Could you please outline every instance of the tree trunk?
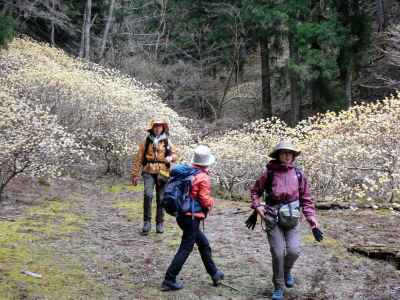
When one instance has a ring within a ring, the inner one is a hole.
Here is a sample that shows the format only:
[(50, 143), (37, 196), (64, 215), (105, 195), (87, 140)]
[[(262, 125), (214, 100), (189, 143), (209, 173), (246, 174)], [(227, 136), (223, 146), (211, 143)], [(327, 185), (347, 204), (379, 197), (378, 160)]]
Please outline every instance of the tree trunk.
[(50, 35), (51, 46), (54, 46), (55, 44), (55, 24), (54, 20), (55, 16), (55, 0), (51, 0), (52, 13), (51, 14), (51, 37)]
[(79, 53), (79, 57), (82, 58), (83, 58), (84, 54), (85, 44), (85, 33), (86, 19), (86, 7), (84, 10), (83, 22), (81, 32), (81, 40)]
[[(290, 92), (291, 98), (291, 102), (290, 125), (294, 126), (300, 119), (300, 112), (301, 100), (298, 81), (299, 81), (297, 74), (293, 71), (289, 70)], [(294, 45), (292, 33), (289, 33), (289, 58), (294, 64), (298, 64), (297, 51)]]
[(259, 44), (260, 44), (261, 68), (262, 95), (262, 112), (263, 118), (268, 118), (272, 116), (272, 107), (271, 84), (271, 76), (269, 60), (270, 61), (269, 45), (269, 41), (266, 35), (264, 38), (260, 40)]
[(85, 46), (84, 55), (85, 59), (90, 60), (90, 38), (91, 20), (92, 0), (87, 0), (86, 5), (86, 11), (85, 30)]
[(350, 57), (350, 60), (348, 64), (347, 69), (345, 81), (345, 93), (346, 105), (348, 109), (351, 107), (352, 101), (352, 69), (353, 67), (352, 60)]
[(165, 34), (166, 28), (166, 16), (167, 2), (169, 1), (164, 0), (160, 0), (159, 3), (161, 7), (160, 10), (160, 20), (159, 27), (157, 33), (157, 40), (155, 46), (155, 58), (158, 59), (159, 49), (161, 38), (163, 38)]
[(384, 0), (377, 0), (377, 10), (378, 28), (378, 32), (382, 32), (384, 31), (386, 26), (385, 9)]
[(110, 0), (110, 4), (109, 9), (107, 20), (105, 28), (103, 35), (100, 51), (98, 59), (100, 60), (103, 58), (107, 42), (109, 32), (112, 25), (113, 19), (113, 15), (115, 0)]
[(320, 79), (316, 79), (311, 82), (311, 98), (312, 104), (311, 102), (312, 112), (315, 113), (319, 111), (319, 110), (321, 99), (320, 87), (321, 81)]

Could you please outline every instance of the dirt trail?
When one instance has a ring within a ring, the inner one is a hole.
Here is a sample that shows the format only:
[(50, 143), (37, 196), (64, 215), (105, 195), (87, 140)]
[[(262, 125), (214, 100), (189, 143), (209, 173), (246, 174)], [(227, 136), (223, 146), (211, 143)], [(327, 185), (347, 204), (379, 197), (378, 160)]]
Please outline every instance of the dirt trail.
[[(69, 231), (63, 234), (43, 235), (33, 230), (32, 235), (40, 237), (38, 257), (45, 252), (53, 252), (52, 267), (64, 270), (64, 288), (50, 288), (37, 282), (46, 278), (38, 279), (12, 275), (3, 259), (0, 263), (0, 271), (4, 271), (0, 278), (9, 285), (24, 290), (17, 292), (8, 291), (4, 299), (91, 299), (268, 299), (272, 291), (271, 275), (271, 259), (265, 236), (258, 225), (255, 231), (248, 230), (244, 225), (248, 208), (246, 203), (219, 201), (214, 210), (205, 223), (205, 231), (211, 243), (216, 264), (227, 274), (223, 286), (214, 288), (202, 265), (196, 248), (180, 275), (186, 286), (179, 292), (161, 292), (159, 288), (165, 271), (179, 244), (180, 232), (172, 217), (167, 217), (165, 234), (157, 234), (153, 231), (147, 238), (140, 235), (142, 220), (142, 188), (133, 188), (123, 183), (114, 183), (104, 180), (93, 183), (80, 183), (71, 180), (47, 189), (58, 196), (57, 201), (61, 203), (74, 203), (61, 211), (67, 216), (79, 218), (73, 222), (78, 229)], [(315, 243), (306, 224), (302, 224), (302, 253), (293, 271), (297, 282), (295, 288), (285, 290), (285, 299), (400, 299), (400, 272), (388, 262), (374, 260), (347, 252), (346, 247), (352, 242), (358, 241), (371, 242), (397, 242), (400, 235), (399, 216), (390, 212), (360, 211), (329, 211), (320, 213), (321, 224), (326, 233), (326, 238), (322, 244)], [(32, 260), (24, 263), (24, 267), (40, 269), (40, 260), (33, 264)], [(72, 275), (68, 268), (72, 265), (80, 267), (79, 276)], [(11, 218), (11, 210), (3, 206), (1, 216)], [(18, 218), (26, 214), (27, 208), (21, 207)], [(49, 279), (48, 286), (55, 287), (54, 283)], [(7, 224), (8, 220), (2, 219), (0, 224)], [(36, 285), (35, 290), (29, 285)]]

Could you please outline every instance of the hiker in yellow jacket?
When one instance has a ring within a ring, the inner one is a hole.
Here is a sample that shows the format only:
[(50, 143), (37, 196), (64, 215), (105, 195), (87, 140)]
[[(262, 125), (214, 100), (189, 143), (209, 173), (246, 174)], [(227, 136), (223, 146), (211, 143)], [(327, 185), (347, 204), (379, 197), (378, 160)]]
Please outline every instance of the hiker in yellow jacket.
[(131, 177), (132, 184), (137, 185), (139, 180), (140, 174), (143, 176), (144, 186), (144, 201), (143, 206), (144, 210), (142, 235), (147, 235), (151, 229), (151, 209), (154, 187), (156, 191), (157, 214), (156, 212), (156, 233), (164, 233), (164, 227), (163, 225), (164, 213), (161, 203), (164, 191), (164, 187), (169, 175), (170, 164), (176, 161), (176, 153), (175, 148), (169, 140), (169, 126), (167, 120), (155, 119), (150, 122), (148, 129), (147, 127), (148, 135), (145, 141), (140, 145), (133, 162)]

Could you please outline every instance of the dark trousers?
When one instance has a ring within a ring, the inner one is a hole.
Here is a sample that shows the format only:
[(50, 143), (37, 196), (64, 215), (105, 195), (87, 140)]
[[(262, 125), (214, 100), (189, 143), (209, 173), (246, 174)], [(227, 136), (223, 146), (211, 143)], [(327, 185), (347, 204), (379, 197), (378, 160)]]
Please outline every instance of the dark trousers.
[(193, 220), (191, 216), (177, 216), (177, 222), (179, 226), (183, 232), (181, 243), (179, 248), (168, 269), (166, 273), (165, 279), (175, 281), (176, 278), (193, 249), (195, 243), (197, 244), (201, 257), (203, 263), (205, 267), (207, 272), (210, 276), (214, 276), (217, 271), (217, 268), (212, 258), (211, 249), (207, 238), (204, 234), (200, 229), (200, 220), (195, 218)]
[(156, 223), (163, 223), (164, 215), (164, 211), (161, 202), (163, 197), (165, 185), (160, 185), (157, 181), (157, 174), (143, 173), (144, 187), (144, 202), (143, 206), (144, 210), (144, 222), (151, 222), (152, 209), (151, 211), (154, 187), (156, 191), (156, 202), (157, 206), (156, 213)]

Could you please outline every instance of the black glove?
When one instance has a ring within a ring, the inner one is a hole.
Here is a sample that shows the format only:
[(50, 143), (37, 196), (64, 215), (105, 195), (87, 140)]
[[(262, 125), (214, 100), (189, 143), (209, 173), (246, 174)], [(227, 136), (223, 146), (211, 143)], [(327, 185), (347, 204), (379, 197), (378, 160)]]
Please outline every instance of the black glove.
[(312, 232), (314, 237), (316, 241), (321, 242), (323, 239), (323, 232), (318, 228), (316, 227), (312, 229)]
[(253, 211), (253, 212), (248, 218), (245, 222), (245, 223), (247, 227), (248, 228), (252, 230), (254, 230), (255, 227), (257, 222), (257, 215), (258, 215), (256, 210)]

